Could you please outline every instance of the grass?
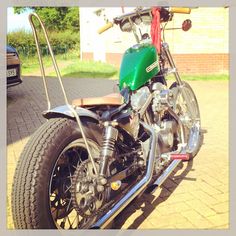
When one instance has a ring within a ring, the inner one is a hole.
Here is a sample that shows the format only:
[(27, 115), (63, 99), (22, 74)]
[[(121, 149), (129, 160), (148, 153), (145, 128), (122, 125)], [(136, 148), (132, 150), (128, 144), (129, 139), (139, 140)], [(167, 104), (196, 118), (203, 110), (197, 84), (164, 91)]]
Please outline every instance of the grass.
[[(22, 75), (31, 74), (33, 74), (41, 68), (39, 68), (39, 64), (38, 57), (36, 56), (29, 57), (21, 56), (20, 57), (21, 63), (22, 63), (21, 67), (22, 71)], [(50, 56), (44, 56), (43, 59), (44, 64), (46, 68), (52, 66), (52, 64)], [(66, 55), (58, 55), (56, 56), (57, 62), (65, 61), (68, 60)], [(70, 60), (75, 60), (74, 56), (73, 58), (70, 58)]]
[[(76, 62), (73, 62), (67, 66), (61, 69), (61, 74), (63, 77), (80, 78), (110, 78), (115, 76), (119, 73), (118, 72), (117, 68), (109, 64), (100, 62), (90, 61), (82, 61), (77, 60)], [(56, 76), (55, 72), (53, 72), (48, 75), (50, 76)]]
[(219, 80), (223, 81), (225, 80), (229, 80), (229, 75), (225, 74), (213, 74), (211, 75), (189, 75), (189, 76), (187, 75), (181, 76), (182, 80), (193, 80), (191, 81), (200, 80), (208, 81), (215, 80)]
[[(79, 60), (78, 53), (72, 52), (62, 55), (56, 55), (56, 60), (60, 71), (62, 76), (64, 77), (87, 78), (110, 78), (118, 75), (118, 69), (114, 66), (107, 63), (98, 62), (92, 61), (83, 61)], [(21, 56), (22, 68), (22, 76), (41, 76), (40, 71), (39, 64), (37, 56), (29, 58)], [(56, 76), (51, 60), (50, 56), (44, 56), (43, 59), (44, 64), (47, 77), (48, 76)]]
[[(221, 81), (225, 81), (229, 80), (229, 75), (227, 74), (216, 74), (204, 75), (198, 74), (200, 75), (181, 75), (181, 73), (180, 72), (180, 76), (182, 80), (187, 81), (210, 81), (214, 80)], [(170, 75), (166, 78), (169, 80), (175, 80), (175, 79), (174, 75)]]

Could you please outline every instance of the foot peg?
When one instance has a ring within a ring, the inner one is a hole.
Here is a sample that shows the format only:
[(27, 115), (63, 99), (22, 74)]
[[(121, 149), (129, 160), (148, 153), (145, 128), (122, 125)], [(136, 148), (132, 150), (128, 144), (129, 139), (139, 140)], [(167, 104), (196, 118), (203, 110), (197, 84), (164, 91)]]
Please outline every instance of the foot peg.
[(179, 160), (186, 161), (190, 159), (190, 158), (189, 154), (171, 154), (170, 156), (170, 160)]

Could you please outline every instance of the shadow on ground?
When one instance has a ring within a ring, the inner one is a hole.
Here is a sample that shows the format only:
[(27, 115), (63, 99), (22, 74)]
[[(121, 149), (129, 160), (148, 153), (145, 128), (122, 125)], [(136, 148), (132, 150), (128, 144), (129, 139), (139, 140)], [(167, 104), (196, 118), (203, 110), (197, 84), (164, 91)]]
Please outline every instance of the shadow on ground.
[[(137, 229), (146, 219), (160, 204), (168, 199), (178, 186), (183, 180), (193, 181), (197, 181), (196, 180), (195, 178), (186, 178), (187, 174), (191, 171), (195, 171), (192, 169), (193, 165), (193, 161), (189, 161), (186, 167), (185, 168), (182, 162), (181, 162), (175, 170), (169, 177), (168, 180), (172, 180), (175, 184), (173, 188), (171, 188), (171, 191), (166, 188), (165, 187), (165, 181), (161, 187), (161, 192), (159, 196), (157, 197), (155, 196), (151, 193), (145, 193), (140, 197), (135, 199), (129, 204), (127, 208), (122, 211), (115, 219), (113, 224), (113, 228), (116, 229), (121, 229), (124, 224), (126, 221), (135, 211), (140, 210), (142, 211), (142, 214), (135, 219), (132, 224), (129, 225), (127, 229)], [(177, 170), (182, 170), (183, 169), (182, 173), (178, 175), (176, 175)]]

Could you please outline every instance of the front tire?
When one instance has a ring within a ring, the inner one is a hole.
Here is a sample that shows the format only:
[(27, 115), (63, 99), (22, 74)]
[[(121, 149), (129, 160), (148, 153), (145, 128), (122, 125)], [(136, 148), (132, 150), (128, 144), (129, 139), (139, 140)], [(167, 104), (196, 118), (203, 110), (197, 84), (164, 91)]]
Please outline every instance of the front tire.
[[(15, 173), (12, 192), (12, 211), (15, 228), (20, 229), (51, 229), (58, 228), (66, 229), (77, 228), (78, 224), (77, 213), (73, 206), (71, 199), (71, 194), (69, 190), (71, 186), (72, 176), (76, 168), (78, 162), (88, 159), (88, 154), (83, 141), (81, 133), (76, 122), (73, 120), (65, 118), (55, 118), (49, 120), (38, 129), (33, 135), (21, 154)], [(98, 155), (101, 141), (102, 133), (97, 124), (92, 120), (88, 118), (82, 120), (86, 136), (93, 155)]]
[(182, 84), (180, 87), (176, 82), (172, 84), (170, 88), (173, 92), (174, 96), (174, 109), (182, 121), (184, 128), (185, 137), (185, 142), (187, 142), (187, 148), (186, 150), (190, 157), (190, 160), (194, 158), (196, 156), (200, 149), (203, 143), (203, 138), (204, 138), (203, 134), (201, 130), (201, 122), (199, 105), (198, 104), (197, 99), (193, 90), (190, 85), (186, 82), (182, 80)]

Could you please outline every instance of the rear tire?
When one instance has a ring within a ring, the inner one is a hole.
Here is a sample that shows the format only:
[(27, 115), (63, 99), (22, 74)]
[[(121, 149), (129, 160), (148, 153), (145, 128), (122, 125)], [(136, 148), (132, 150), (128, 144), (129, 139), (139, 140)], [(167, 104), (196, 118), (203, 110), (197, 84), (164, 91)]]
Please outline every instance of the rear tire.
[[(55, 213), (52, 212), (52, 209), (56, 208), (57, 217), (63, 221), (69, 214), (76, 213), (72, 205), (71, 207), (69, 201), (70, 193), (64, 189), (69, 188), (71, 179), (66, 176), (66, 174), (73, 174), (79, 159), (71, 152), (80, 150), (79, 158), (87, 159), (88, 155), (84, 145), (81, 133), (76, 122), (73, 120), (65, 118), (55, 118), (49, 120), (38, 129), (32, 136), (23, 151), (18, 162), (14, 177), (12, 193), (12, 211), (14, 224), (16, 229), (43, 229), (66, 228), (77, 228), (69, 223), (59, 223), (55, 222)], [(98, 152), (101, 141), (101, 131), (98, 126), (93, 120), (87, 118), (82, 120), (85, 134), (93, 153)], [(60, 200), (52, 200), (50, 194), (53, 188), (56, 193), (61, 189), (62, 195)], [(59, 158), (64, 155), (63, 150), (67, 150), (67, 146), (69, 151), (65, 155), (58, 165)], [(55, 177), (57, 172), (60, 178)]]

